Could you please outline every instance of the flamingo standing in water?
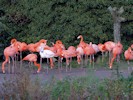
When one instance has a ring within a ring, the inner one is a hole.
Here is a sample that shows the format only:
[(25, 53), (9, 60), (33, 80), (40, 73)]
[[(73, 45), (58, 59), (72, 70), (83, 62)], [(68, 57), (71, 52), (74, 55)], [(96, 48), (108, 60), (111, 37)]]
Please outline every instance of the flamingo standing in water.
[(112, 51), (113, 56), (109, 65), (111, 70), (112, 68), (112, 66), (114, 61), (117, 56), (119, 60), (120, 53), (121, 55), (123, 47), (123, 46), (119, 41), (115, 46)]
[(35, 54), (28, 54), (27, 56), (22, 59), (23, 60), (28, 60), (26, 61), (34, 62), (34, 65), (37, 66), (38, 70), (37, 69), (37, 73), (39, 73), (41, 69), (40, 64), (37, 63), (37, 55)]

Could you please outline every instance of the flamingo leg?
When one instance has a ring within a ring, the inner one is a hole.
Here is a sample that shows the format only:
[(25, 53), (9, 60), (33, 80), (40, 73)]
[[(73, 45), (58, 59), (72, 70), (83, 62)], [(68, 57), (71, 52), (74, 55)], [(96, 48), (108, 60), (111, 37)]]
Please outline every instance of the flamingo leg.
[(90, 62), (89, 64), (91, 67), (92, 59), (92, 55), (90, 55), (90, 60), (89, 58)]
[(52, 70), (54, 66), (53, 62), (53, 58), (50, 58), (50, 66)]
[(47, 58), (47, 73), (48, 75), (48, 70), (49, 62), (49, 58)]
[(94, 53), (92, 56), (93, 63), (92, 61), (93, 65), (93, 69), (94, 67)]
[(60, 57), (61, 65), (61, 71), (63, 69), (62, 66), (62, 62), (63, 58)]
[(15, 62), (14, 61), (14, 57), (10, 57), (12, 58), (13, 65), (12, 63), (12, 73), (14, 73), (14, 69), (15, 65), (14, 67)]
[(58, 58), (58, 69), (60, 70), (61, 69), (62, 71), (62, 60), (60, 56)]
[(22, 51), (20, 51), (20, 71), (22, 67)]
[(83, 68), (83, 55), (81, 55), (81, 68)]
[(102, 51), (102, 63), (104, 59), (104, 53)]
[(68, 57), (67, 59), (66, 57), (66, 72), (68, 71), (67, 68), (68, 70), (69, 61)]
[(40, 56), (40, 67), (42, 70), (42, 58)]
[(58, 70), (60, 70), (60, 57), (58, 57)]
[(128, 66), (128, 71), (130, 74), (130, 65), (129, 60), (127, 60)]
[(114, 55), (112, 59), (111, 60), (110, 65), (110, 69), (112, 69), (112, 66), (115, 59), (117, 55)]
[(10, 75), (10, 58), (9, 56), (8, 67), (8, 72)]
[(71, 64), (72, 60), (72, 57), (70, 57), (70, 72), (72, 68)]
[(85, 55), (85, 65), (89, 64), (88, 63), (88, 55)]

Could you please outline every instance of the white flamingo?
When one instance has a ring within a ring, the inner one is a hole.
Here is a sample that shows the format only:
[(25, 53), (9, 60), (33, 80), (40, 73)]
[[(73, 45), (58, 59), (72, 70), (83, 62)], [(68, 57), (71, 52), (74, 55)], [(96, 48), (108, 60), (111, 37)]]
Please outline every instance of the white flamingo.
[[(56, 56), (56, 54), (50, 50), (45, 50), (42, 48), (41, 48), (39, 53), (41, 57), (42, 58), (52, 58)], [(42, 64), (42, 60), (40, 62), (41, 66)], [(48, 66), (47, 68), (47, 74), (48, 72)]]

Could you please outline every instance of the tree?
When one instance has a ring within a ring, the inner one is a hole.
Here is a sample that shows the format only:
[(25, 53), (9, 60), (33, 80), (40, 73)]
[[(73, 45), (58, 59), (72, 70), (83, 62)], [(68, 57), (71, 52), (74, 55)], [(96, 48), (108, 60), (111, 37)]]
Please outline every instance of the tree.
[(114, 32), (114, 42), (117, 43), (119, 41), (121, 41), (120, 32), (121, 26), (121, 22), (125, 21), (125, 18), (121, 17), (121, 16), (124, 11), (123, 7), (120, 7), (120, 9), (116, 8), (118, 7), (113, 7), (112, 9), (111, 5), (109, 8), (108, 6), (108, 9), (110, 12), (113, 18), (114, 26), (113, 25), (114, 30), (113, 34)]

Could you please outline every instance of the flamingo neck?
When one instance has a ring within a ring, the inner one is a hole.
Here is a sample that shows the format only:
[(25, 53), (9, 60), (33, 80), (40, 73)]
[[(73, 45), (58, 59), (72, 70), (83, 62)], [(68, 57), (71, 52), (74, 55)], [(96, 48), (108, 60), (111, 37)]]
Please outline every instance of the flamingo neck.
[(83, 43), (83, 37), (81, 36), (80, 44), (82, 41)]

